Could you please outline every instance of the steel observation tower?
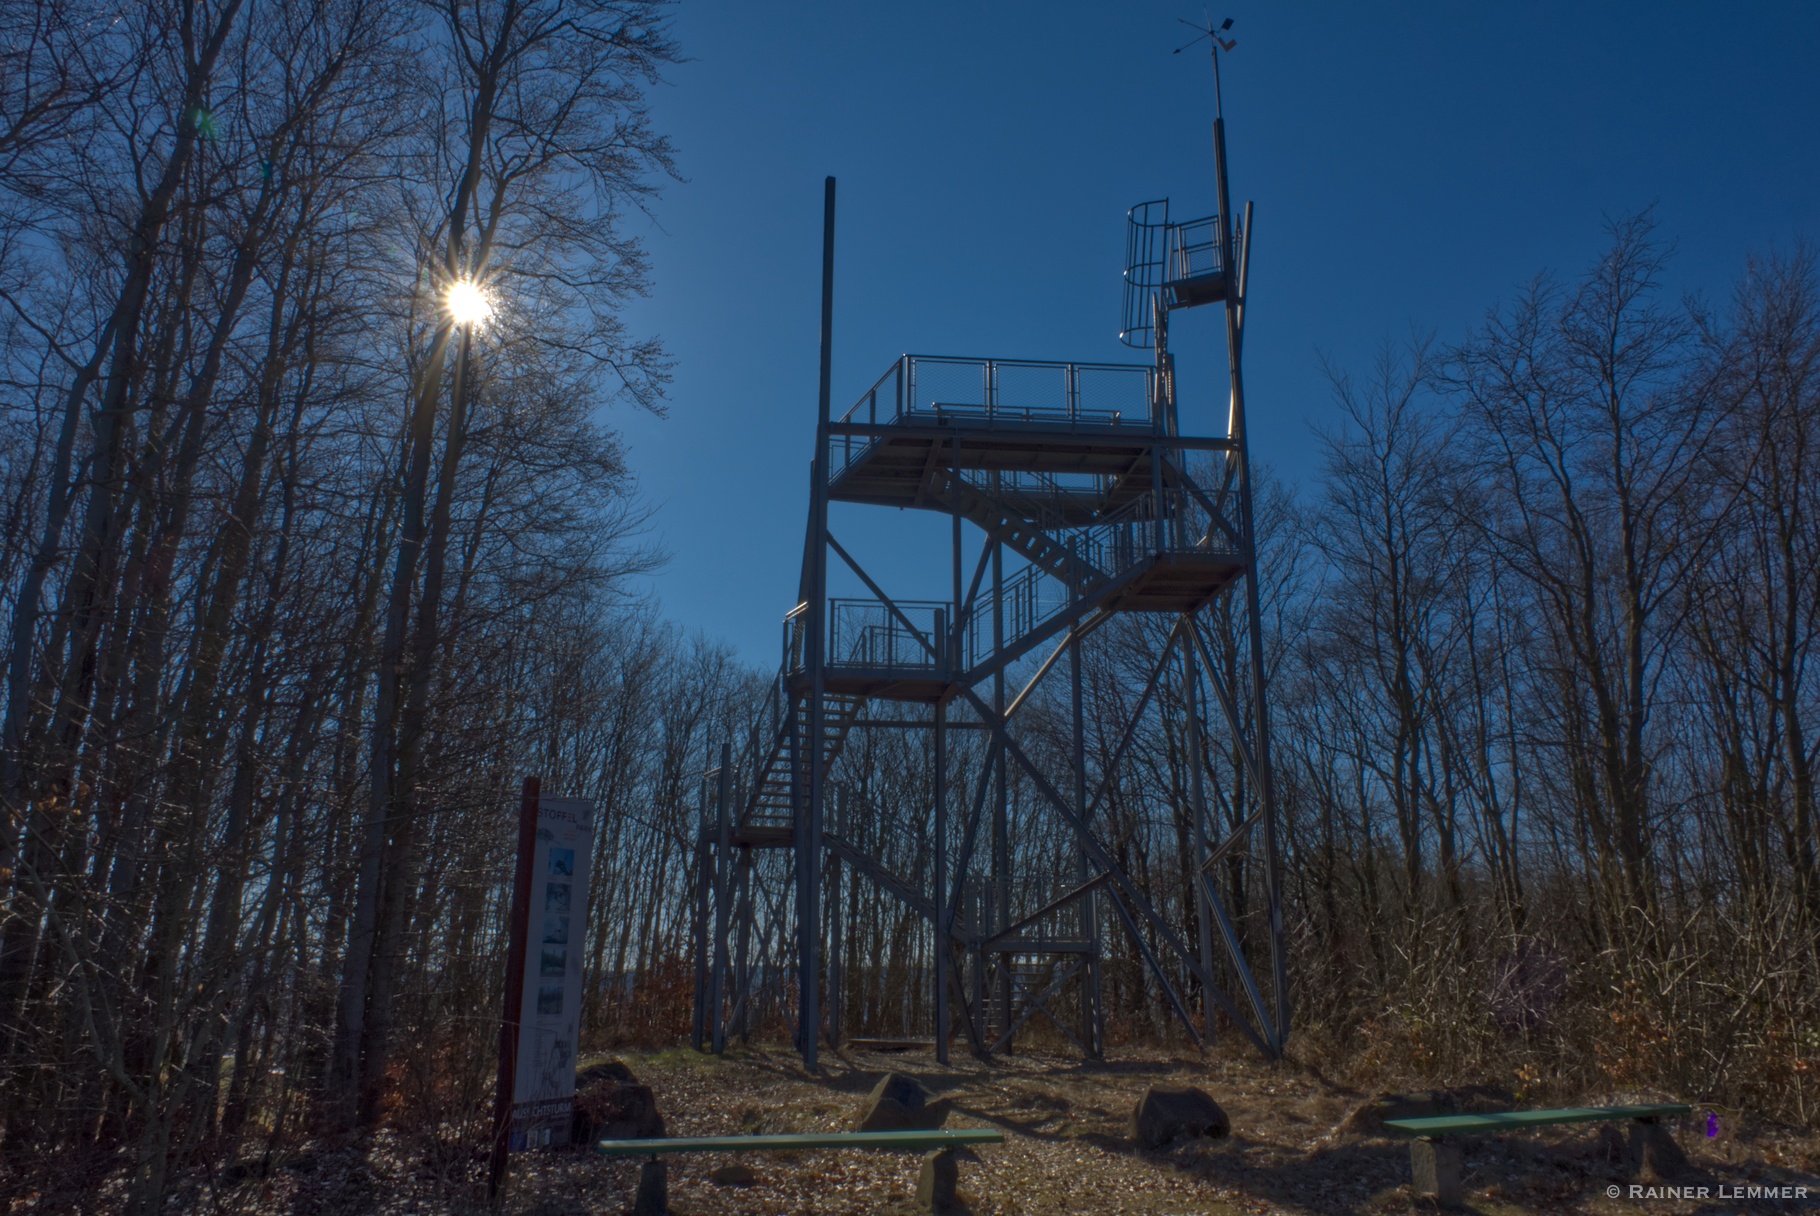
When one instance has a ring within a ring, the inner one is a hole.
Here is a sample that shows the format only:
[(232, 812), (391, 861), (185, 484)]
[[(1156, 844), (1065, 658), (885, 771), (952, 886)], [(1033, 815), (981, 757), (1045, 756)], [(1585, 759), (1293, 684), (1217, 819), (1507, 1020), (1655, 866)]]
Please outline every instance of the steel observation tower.
[[(1154, 991), (1197, 1044), (1206, 1042), (1220, 1016), (1270, 1058), (1281, 1054), (1291, 1025), (1242, 362), (1253, 206), (1236, 215), (1229, 200), (1224, 115), (1212, 124), (1218, 210), (1179, 222), (1162, 199), (1129, 211), (1121, 340), (1153, 354), (1149, 362), (1116, 365), (903, 355), (843, 413), (831, 408), (835, 179), (825, 187), (819, 412), (797, 605), (784, 617), (782, 662), (762, 712), (705, 777), (696, 860), (694, 1043), (717, 1052), (752, 1026), (760, 1005), (781, 1010), (807, 1066), (855, 1020), (843, 1006), (853, 967), (838, 911), (845, 883), (867, 883), (907, 910), (922, 936), (928, 1033), (941, 1063), (958, 1037), (981, 1057), (1007, 1050), (1031, 1018), (1048, 1020), (1090, 1058), (1103, 1052), (1102, 959), (1107, 935), (1127, 934)], [(1135, 882), (1109, 829), (1108, 805), (1141, 728), (1167, 698), (1185, 754), (1172, 813), (1192, 823), (1193, 875), (1165, 900)], [(953, 550), (948, 583), (912, 600), (887, 593), (872, 573), (864, 528), (837, 538), (829, 523), (830, 503), (918, 511)], [(1228, 398), (1225, 434), (1183, 434), (1169, 324), (1177, 311), (1221, 308)], [(1111, 621), (1144, 617), (1148, 677), (1120, 722), (1095, 716), (1095, 761), (1089, 765), (1081, 643)], [(929, 789), (879, 789), (850, 774), (856, 739), (887, 731), (934, 774)], [(1071, 719), (1038, 742), (1025, 727), (1039, 690)], [(830, 597), (830, 570), (841, 579), (865, 593)], [(1207, 748), (1229, 761), (1217, 790)]]

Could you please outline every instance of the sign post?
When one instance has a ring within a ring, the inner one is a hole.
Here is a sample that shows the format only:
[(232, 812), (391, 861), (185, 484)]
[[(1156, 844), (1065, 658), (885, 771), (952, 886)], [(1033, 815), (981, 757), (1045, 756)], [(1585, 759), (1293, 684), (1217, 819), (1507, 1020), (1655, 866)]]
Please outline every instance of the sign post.
[(583, 799), (543, 797), (537, 776), (524, 782), (521, 804), (489, 1180), (489, 1198), (496, 1199), (502, 1190), (509, 1151), (567, 1145), (570, 1137), (582, 991), (582, 949), (594, 820), (593, 804)]

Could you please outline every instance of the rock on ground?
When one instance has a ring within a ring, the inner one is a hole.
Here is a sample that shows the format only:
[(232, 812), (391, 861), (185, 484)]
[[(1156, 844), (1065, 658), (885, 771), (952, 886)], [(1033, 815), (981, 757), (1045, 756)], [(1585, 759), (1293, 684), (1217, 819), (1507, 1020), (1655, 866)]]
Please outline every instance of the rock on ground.
[(952, 1104), (946, 1099), (931, 1103), (923, 1086), (915, 1078), (892, 1072), (884, 1075), (866, 1098), (856, 1117), (855, 1128), (859, 1131), (929, 1130), (942, 1127), (949, 1113)]
[(1131, 1138), (1145, 1148), (1158, 1149), (1180, 1138), (1223, 1137), (1230, 1133), (1230, 1121), (1218, 1104), (1200, 1088), (1153, 1085), (1146, 1089), (1134, 1108), (1131, 1120)]
[(746, 1187), (754, 1185), (757, 1180), (756, 1174), (750, 1167), (743, 1164), (734, 1163), (717, 1167), (708, 1174), (709, 1181), (719, 1186), (729, 1186)]
[(640, 1083), (622, 1061), (610, 1060), (578, 1072), (570, 1143), (584, 1146), (603, 1139), (636, 1139), (665, 1137), (668, 1132), (650, 1087)]
[(1431, 1117), (1468, 1113), (1473, 1114), (1506, 1110), (1515, 1104), (1514, 1095), (1505, 1090), (1489, 1086), (1466, 1086), (1453, 1089), (1379, 1094), (1362, 1105), (1345, 1120), (1338, 1130), (1365, 1135), (1382, 1135), (1386, 1120)]

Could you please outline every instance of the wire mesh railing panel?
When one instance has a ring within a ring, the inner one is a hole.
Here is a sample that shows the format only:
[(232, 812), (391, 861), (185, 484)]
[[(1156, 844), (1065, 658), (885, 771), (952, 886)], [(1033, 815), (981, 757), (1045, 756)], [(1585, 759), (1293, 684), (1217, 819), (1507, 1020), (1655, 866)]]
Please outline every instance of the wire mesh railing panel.
[(1066, 536), (1064, 544), (1074, 561), (1100, 578), (1113, 579), (1155, 551), (1154, 499), (1147, 495), (1135, 499), (1093, 526), (1073, 531)]
[[(872, 425), (889, 424), (898, 420), (903, 411), (909, 363), (908, 358), (901, 358), (837, 421)], [(829, 436), (829, 463), (831, 476), (837, 476), (867, 451), (877, 441), (875, 437), (866, 435), (839, 434)]]
[(1208, 510), (1208, 505), (1222, 506), (1218, 492), (1202, 489), (1199, 495), (1181, 489), (1171, 494), (1163, 532), (1163, 549), (1170, 553), (1242, 559), (1244, 547), (1237, 532), (1237, 523), (1228, 517), (1237, 507), (1236, 499), (1229, 499), (1219, 516)]
[(1103, 495), (1116, 478), (1111, 475), (1086, 472), (1066, 472), (1054, 473), (1035, 470), (1007, 469), (961, 469), (961, 475), (966, 482), (981, 492), (996, 496), (1009, 495), (1039, 498), (1054, 495), (1075, 497)]
[(1082, 511), (1096, 509), (1116, 479), (1108, 475), (1089, 473), (1049, 473), (1025, 470), (961, 470), (961, 476), (967, 484), (1019, 518), (1046, 529), (1068, 526), (1080, 521)]
[(905, 403), (907, 413), (937, 415), (947, 414), (976, 415), (989, 414), (992, 361), (911, 356), (908, 360), (909, 366), (908, 388)]
[[(1142, 365), (1053, 363), (1036, 361), (972, 359), (937, 356), (903, 356), (836, 422), (869, 426), (973, 419), (995, 424), (1023, 422), (1042, 425), (1153, 426), (1153, 368)], [(876, 434), (836, 434), (829, 436), (829, 476), (838, 476), (882, 441)]]
[(977, 600), (965, 630), (963, 646), (965, 664), (972, 668), (988, 660), (994, 653), (995, 613), (1003, 614), (997, 624), (1005, 643), (1010, 644), (1032, 632), (1040, 625), (1067, 607), (1072, 598), (1068, 589), (1035, 566), (1027, 566), (1003, 580), (1000, 591), (987, 591)]
[[(850, 410), (842, 421), (926, 421), (947, 418), (982, 418), (995, 422), (1086, 423), (1097, 425), (1148, 425), (1154, 369), (1144, 365), (1054, 363), (1037, 361), (976, 359), (912, 355), (900, 360), (902, 393), (896, 373), (889, 373)], [(901, 409), (889, 418), (883, 412), (891, 399), (901, 400)]]
[(1073, 420), (1077, 418), (1073, 400), (1071, 366), (1066, 364), (998, 362), (991, 365), (992, 390), (990, 404), (994, 418), (1011, 420), (1050, 421), (1058, 416)]
[(1217, 275), (1223, 272), (1221, 226), (1219, 216), (1211, 216), (1171, 226), (1168, 231), (1168, 281), (1178, 281)]
[(1124, 423), (1146, 424), (1151, 416), (1153, 369), (1146, 367), (1130, 367), (1114, 365), (1079, 365), (1076, 370), (1078, 409), (1082, 417), (1096, 421), (1117, 420)]
[(940, 668), (938, 657), (948, 604), (923, 602), (898, 602), (896, 606), (908, 623), (876, 599), (835, 599), (830, 601), (829, 664), (933, 671)]

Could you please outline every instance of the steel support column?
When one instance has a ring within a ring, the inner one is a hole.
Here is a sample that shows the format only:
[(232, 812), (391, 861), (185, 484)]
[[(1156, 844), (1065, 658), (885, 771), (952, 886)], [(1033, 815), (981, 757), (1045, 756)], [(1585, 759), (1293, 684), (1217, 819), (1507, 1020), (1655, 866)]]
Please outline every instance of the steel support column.
[(946, 702), (938, 701), (934, 707), (934, 759), (933, 880), (932, 971), (935, 1051), (938, 1064), (949, 1063), (949, 960), (952, 954), (950, 905), (947, 896), (947, 795)]
[(709, 1008), (712, 1020), (712, 1051), (716, 1054), (724, 1053), (728, 1028), (725, 1004), (729, 975), (729, 934), (732, 909), (731, 784), (731, 744), (722, 743), (721, 762), (715, 789), (716, 818), (714, 928), (714, 953)]
[(1250, 560), (1245, 579), (1249, 625), (1249, 650), (1254, 708), (1254, 754), (1261, 776), (1259, 795), (1264, 810), (1265, 882), (1275, 1006), (1270, 1036), (1278, 1052), (1288, 1037), (1290, 1004), (1281, 902), (1281, 869), (1274, 784), (1269, 752), (1269, 729), (1255, 522), (1242, 369), (1243, 331), (1253, 210), (1247, 203), (1241, 256), (1233, 238), (1223, 117), (1216, 117), (1214, 127), (1216, 178), (1226, 267), (1238, 266), (1238, 289), (1227, 293), (1224, 314), (1231, 396), (1229, 434), (1242, 479), (1240, 498), (1240, 529)]
[(749, 1041), (752, 998), (751, 948), (754, 931), (752, 879), (753, 863), (750, 846), (739, 845), (735, 870), (737, 939), (734, 961), (735, 997), (731, 1033), (737, 1035), (743, 1044)]
[(713, 884), (712, 865), (713, 849), (710, 842), (708, 811), (708, 783), (704, 780), (698, 787), (699, 798), (694, 863), (696, 890), (691, 928), (694, 973), (691, 1030), (691, 1047), (701, 1052), (707, 1040), (710, 955), (710, 909)]
[[(1184, 897), (1193, 896), (1197, 914), (1198, 945), (1202, 966), (1210, 976), (1214, 974), (1213, 913), (1204, 883), (1199, 879), (1204, 875), (1210, 848), (1204, 775), (1203, 740), (1198, 699), (1198, 677), (1192, 638), (1186, 635), (1193, 628), (1191, 620), (1179, 622), (1175, 637), (1180, 641), (1186, 765), (1184, 790), (1193, 824), (1196, 880)], [(1204, 995), (1202, 1003), (1203, 1033), (1208, 1044), (1215, 1040), (1213, 1003)]]
[[(1093, 1059), (1100, 1055), (1104, 1035), (1100, 1009), (1097, 907), (1093, 892), (1089, 890), (1080, 902), (1078, 913), (1083, 931), (1082, 938), (1089, 943), (1081, 996), (1081, 1039), (1086, 1054)], [(1085, 748), (1084, 692), (1079, 640), (1075, 639), (1069, 646), (1072, 692), (1072, 727), (1074, 798), (1082, 824), (1091, 825), (1091, 811), (1088, 803)], [(1077, 881), (1084, 882), (1089, 878), (1090, 865), (1084, 845), (1076, 841), (1075, 856)]]
[(827, 535), (828, 429), (830, 421), (835, 209), (836, 183), (832, 176), (825, 179), (818, 417), (815, 455), (812, 461), (812, 526), (810, 609), (805, 632), (805, 659), (809, 676), (806, 712), (807, 780), (806, 798), (797, 803), (796, 852), (799, 1010), (798, 1040), (805, 1068), (817, 1069), (820, 1036), (821, 866), (825, 774), (824, 765), (825, 632), (827, 628)]

